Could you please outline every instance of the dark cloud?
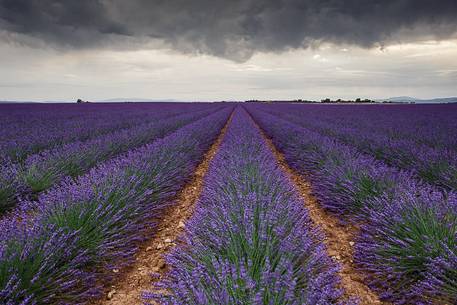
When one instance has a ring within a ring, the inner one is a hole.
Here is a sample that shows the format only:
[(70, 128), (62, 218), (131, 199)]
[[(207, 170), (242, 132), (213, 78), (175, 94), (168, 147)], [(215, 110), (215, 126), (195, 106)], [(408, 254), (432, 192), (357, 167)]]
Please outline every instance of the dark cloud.
[(63, 45), (77, 47), (84, 47), (96, 45), (108, 35), (129, 35), (128, 26), (120, 23), (112, 19), (109, 15), (108, 7), (100, 1), (84, 0), (65, 0), (61, 1), (57, 0), (0, 0), (0, 25), (7, 31), (20, 33), (39, 38), (47, 42)]
[(322, 42), (353, 44), (365, 47), (380, 46), (395, 42), (409, 41), (423, 37), (446, 38), (457, 33), (457, 0), (232, 0), (64, 0), (0, 0), (0, 27), (10, 32), (15, 32), (39, 38), (49, 43), (73, 47), (95, 47), (113, 40), (113, 35), (117, 39), (160, 39), (179, 51), (195, 53), (203, 53), (238, 60), (248, 59), (255, 51), (282, 51), (291, 48), (307, 47)]

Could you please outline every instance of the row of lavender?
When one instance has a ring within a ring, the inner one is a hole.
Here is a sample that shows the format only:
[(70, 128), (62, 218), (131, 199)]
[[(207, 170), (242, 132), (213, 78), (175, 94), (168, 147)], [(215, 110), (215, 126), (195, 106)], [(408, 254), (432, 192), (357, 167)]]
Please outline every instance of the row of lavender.
[(165, 113), (162, 117), (158, 116), (152, 122), (140, 124), (130, 128), (120, 130), (84, 141), (77, 141), (62, 145), (53, 149), (45, 150), (37, 154), (31, 155), (21, 164), (5, 161), (0, 167), (0, 214), (8, 210), (16, 204), (19, 198), (23, 198), (29, 195), (34, 195), (47, 189), (67, 177), (76, 177), (83, 174), (98, 163), (167, 135), (173, 131), (218, 109), (207, 105), (206, 109), (178, 115), (167, 118), (169, 115)]
[(263, 111), (265, 106), (254, 105), (247, 107), (255, 119), (284, 154), (288, 163), (296, 170), (311, 180), (316, 195), (324, 207), (345, 221), (355, 221), (361, 223), (361, 232), (356, 244), (355, 264), (367, 273), (370, 286), (381, 293), (382, 298), (400, 304), (453, 303), (457, 302), (457, 198), (456, 193), (437, 191), (434, 187), (415, 179), (410, 172), (398, 170), (335, 139), (305, 128)]
[(17, 211), (0, 221), (0, 303), (9, 305), (18, 304), (82, 304), (89, 298), (100, 293), (100, 279), (109, 280), (112, 268), (118, 268), (130, 262), (135, 251), (138, 241), (142, 240), (145, 232), (154, 229), (154, 220), (188, 179), (205, 152), (215, 139), (231, 113), (233, 107), (225, 107), (215, 113), (194, 122), (159, 140), (99, 165), (88, 173), (75, 180), (68, 179), (62, 184), (41, 195), (38, 201), (26, 203), (26, 208)]
[[(342, 107), (321, 107), (321, 112), (305, 107), (289, 106), (271, 107), (270, 112), (279, 115), (287, 120), (317, 131), (328, 136), (334, 137), (347, 144), (355, 147), (359, 150), (372, 155), (388, 164), (408, 170), (427, 182), (448, 190), (457, 190), (457, 105), (438, 105), (436, 106), (417, 106), (415, 111), (409, 106), (410, 112), (401, 112), (402, 106), (373, 106), (371, 112), (350, 107), (352, 114), (340, 114)], [(428, 118), (428, 124), (422, 124)], [(394, 113), (400, 111), (400, 115)], [(414, 118), (415, 113), (418, 118)], [(405, 126), (405, 121), (409, 124)]]
[(42, 150), (56, 147), (60, 145), (74, 141), (83, 141), (123, 128), (127, 128), (159, 118), (191, 110), (197, 110), (207, 105), (159, 104), (136, 104), (93, 104), (88, 105), (46, 104), (0, 105), (0, 161), (7, 158), (14, 162), (22, 161), (31, 154), (37, 153)]
[(378, 134), (386, 134), (393, 139), (397, 139), (408, 138), (419, 144), (424, 144), (431, 147), (452, 149), (457, 150), (457, 122), (456, 117), (457, 105), (453, 104), (439, 104), (435, 105), (357, 105), (357, 109), (346, 105), (332, 105), (324, 107), (320, 105), (308, 105), (305, 108), (300, 105), (290, 105), (277, 107), (277, 110), (283, 110), (287, 109), (291, 114), (298, 114), (301, 116), (316, 117), (327, 123), (331, 123), (344, 124), (345, 126), (363, 129)]
[(203, 191), (193, 216), (186, 226), (185, 243), (174, 250), (166, 259), (173, 270), (154, 289), (164, 288), (169, 292), (165, 295), (152, 292), (145, 295), (146, 300), (158, 300), (162, 304), (326, 304), (335, 304), (342, 293), (337, 287), (338, 280), (337, 267), (327, 255), (323, 247), (320, 234), (311, 228), (310, 220), (298, 195), (280, 168), (259, 131), (244, 109), (240, 107), (235, 110), (233, 118), (217, 154), (211, 163)]

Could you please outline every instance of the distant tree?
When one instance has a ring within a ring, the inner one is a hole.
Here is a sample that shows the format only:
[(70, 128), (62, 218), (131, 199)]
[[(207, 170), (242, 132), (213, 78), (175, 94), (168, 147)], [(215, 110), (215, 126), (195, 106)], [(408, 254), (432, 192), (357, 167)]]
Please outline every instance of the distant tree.
[(85, 101), (81, 99), (78, 99), (77, 102), (78, 104), (83, 103), (91, 103), (89, 101)]

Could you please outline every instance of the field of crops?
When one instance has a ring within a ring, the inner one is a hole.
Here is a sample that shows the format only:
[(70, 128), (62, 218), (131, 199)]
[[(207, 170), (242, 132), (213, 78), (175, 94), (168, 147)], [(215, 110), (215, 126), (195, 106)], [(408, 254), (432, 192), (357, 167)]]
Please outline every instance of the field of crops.
[(457, 105), (321, 105), (237, 103), (121, 103), (117, 104), (33, 104), (0, 105), (0, 304), (10, 305), (73, 304), (275, 304), (457, 304)]

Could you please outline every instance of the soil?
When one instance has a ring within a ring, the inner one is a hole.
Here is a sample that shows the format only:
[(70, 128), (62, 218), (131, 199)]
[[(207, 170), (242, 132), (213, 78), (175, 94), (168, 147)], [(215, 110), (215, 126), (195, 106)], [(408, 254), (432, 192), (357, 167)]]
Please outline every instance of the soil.
[(268, 145), (278, 161), (280, 167), (287, 175), (301, 196), (310, 217), (315, 226), (324, 233), (324, 240), (329, 256), (342, 266), (339, 273), (341, 280), (340, 286), (344, 291), (344, 299), (355, 298), (360, 299), (360, 305), (391, 304), (386, 302), (380, 301), (379, 296), (370, 289), (364, 282), (364, 276), (355, 268), (353, 260), (355, 239), (359, 231), (358, 227), (354, 225), (342, 225), (338, 219), (321, 208), (318, 201), (312, 194), (312, 185), (287, 165), (284, 155), (277, 150), (272, 141), (253, 120), (255, 124), (259, 129)]
[[(144, 304), (142, 297), (142, 293), (152, 289), (152, 284), (166, 274), (169, 268), (166, 263), (164, 258), (177, 243), (178, 238), (184, 231), (186, 222), (191, 216), (193, 212), (197, 201), (203, 188), (204, 178), (211, 161), (216, 154), (232, 118), (233, 112), (216, 140), (212, 145), (205, 155), (202, 162), (197, 167), (190, 181), (179, 193), (173, 204), (163, 212), (163, 219), (160, 219), (156, 230), (154, 230), (152, 238), (141, 245), (132, 265), (122, 270), (112, 270), (118, 274), (112, 285), (105, 290), (104, 299), (100, 299), (90, 303), (93, 305), (129, 305)], [(159, 275), (152, 277), (151, 273)]]

